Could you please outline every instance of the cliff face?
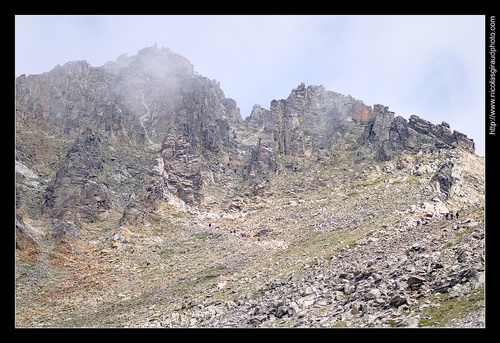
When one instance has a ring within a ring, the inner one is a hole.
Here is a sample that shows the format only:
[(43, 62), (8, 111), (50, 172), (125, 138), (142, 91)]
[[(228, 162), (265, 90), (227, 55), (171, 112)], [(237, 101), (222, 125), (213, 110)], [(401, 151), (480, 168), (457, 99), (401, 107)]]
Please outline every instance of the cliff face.
[[(461, 132), (451, 130), (447, 123), (435, 124), (415, 115), (405, 119), (379, 104), (368, 106), (358, 99), (327, 90), (322, 86), (300, 84), (284, 99), (270, 101), (269, 110), (255, 104), (250, 116), (242, 120), (235, 100), (225, 97), (217, 81), (198, 75), (187, 59), (169, 50), (152, 47), (140, 50), (136, 56), (123, 56), (100, 67), (93, 67), (84, 61), (70, 62), (41, 75), (19, 76), (16, 80), (16, 245), (19, 255), (30, 261), (40, 260), (43, 252), (55, 248), (44, 241), (55, 242), (60, 252), (96, 232), (102, 237), (109, 237), (109, 230), (147, 230), (160, 226), (159, 230), (170, 230), (159, 224), (171, 217), (188, 215), (212, 220), (272, 209), (275, 203), (301, 204), (315, 194), (321, 194), (322, 201), (352, 204), (333, 221), (346, 226), (358, 214), (375, 218), (377, 213), (386, 213), (389, 219), (398, 203), (398, 211), (416, 204), (439, 203), (441, 207), (410, 212), (421, 222), (444, 214), (444, 209), (480, 209), (484, 204), (484, 160), (474, 154), (474, 142)], [(253, 236), (264, 238), (271, 233), (287, 235), (292, 232), (276, 228), (265, 218), (255, 214), (260, 227)], [(307, 227), (304, 220), (318, 220), (317, 213), (290, 213), (300, 232)], [(364, 195), (367, 186), (377, 186), (378, 200), (369, 206), (373, 194)], [(393, 200), (397, 192), (407, 192), (404, 199)], [(406, 185), (394, 194), (392, 186)]]
[[(269, 190), (268, 185), (281, 169), (297, 170), (309, 161), (343, 151), (353, 151), (356, 160), (392, 161), (403, 153), (414, 155), (424, 151), (461, 149), (474, 154), (474, 142), (461, 132), (451, 131), (447, 122), (435, 125), (415, 115), (407, 120), (395, 114), (382, 105), (367, 106), (359, 100), (327, 90), (322, 86), (306, 86), (301, 84), (284, 100), (272, 100), (268, 110), (256, 105), (248, 118), (242, 119), (235, 101), (225, 97), (217, 82), (198, 75), (187, 59), (166, 49), (152, 47), (141, 50), (136, 56), (123, 56), (100, 67), (92, 67), (85, 61), (70, 62), (41, 75), (19, 76), (16, 81), (17, 161), (32, 170), (44, 170), (40, 177), (46, 177), (47, 188), (30, 187), (25, 191), (20, 190), (18, 206), (35, 218), (42, 214), (47, 218), (65, 219), (77, 226), (105, 218), (113, 211), (123, 212), (121, 223), (131, 221), (128, 212), (140, 192), (150, 200), (142, 206), (141, 220), (161, 202), (174, 197), (187, 205), (202, 206), (208, 203), (220, 205), (246, 193), (255, 195)], [(148, 191), (152, 170), (159, 157), (162, 171), (152, 178), (166, 190), (158, 193)], [(47, 145), (56, 150), (49, 167), (41, 156)], [(452, 182), (436, 176), (446, 194)], [(33, 192), (44, 199), (42, 206), (29, 200)], [(44, 137), (45, 145), (36, 142), (39, 136)]]
[[(143, 209), (140, 218), (172, 195), (188, 205), (204, 205), (208, 201), (220, 204), (248, 191), (254, 195), (267, 191), (266, 186), (282, 167), (296, 170), (308, 160), (337, 151), (356, 151), (356, 160), (373, 159), (377, 161), (390, 161), (403, 152), (414, 154), (426, 150), (459, 148), (474, 154), (474, 142), (460, 132), (452, 131), (447, 123), (435, 125), (415, 115), (406, 120), (381, 105), (367, 106), (359, 100), (330, 91), (321, 86), (306, 86), (301, 84), (284, 100), (272, 100), (268, 110), (256, 105), (250, 116), (242, 120), (235, 101), (225, 97), (217, 82), (198, 75), (187, 59), (166, 49), (144, 48), (135, 56), (123, 56), (100, 67), (92, 67), (85, 61), (70, 62), (41, 75), (20, 76), (16, 81), (16, 113), (18, 162), (30, 167), (44, 169), (48, 184), (46, 190), (36, 189), (45, 199), (41, 208), (27, 199), (20, 200), (18, 206), (28, 208), (30, 215), (36, 218), (38, 212), (49, 218), (65, 219), (77, 225), (102, 219), (112, 211), (124, 212), (120, 222), (124, 223), (132, 217), (127, 213), (138, 193), (148, 193), (147, 179), (157, 158), (161, 158), (162, 173), (156, 175), (157, 181), (165, 187), (165, 192), (147, 194), (149, 200)], [(49, 168), (43, 160), (37, 161), (21, 153), (29, 150), (30, 155), (43, 155), (35, 141), (42, 134), (59, 153)], [(214, 197), (212, 189), (225, 189)], [(243, 175), (237, 181), (234, 174)], [(59, 154), (67, 150), (65, 158)]]
[[(51, 178), (44, 205), (44, 213), (51, 209), (50, 217), (61, 217), (63, 212), (87, 212), (87, 214), (73, 213), (72, 219), (86, 222), (99, 219), (97, 214), (114, 207), (118, 212), (124, 208), (123, 198), (139, 185), (140, 181), (147, 172), (141, 170), (126, 156), (120, 156), (117, 150), (127, 154), (144, 154), (133, 160), (150, 170), (156, 157), (162, 156), (170, 190), (186, 203), (200, 203), (203, 197), (201, 171), (227, 152), (230, 142), (230, 131), (241, 119), (234, 100), (226, 98), (216, 82), (196, 75), (191, 64), (184, 58), (166, 49), (147, 48), (140, 51), (137, 56), (128, 57), (124, 56), (99, 68), (92, 67), (84, 61), (68, 63), (42, 75), (20, 76), (16, 81), (16, 124), (19, 132), (33, 131), (31, 135), (17, 137), (19, 151), (29, 144), (30, 153), (40, 154), (32, 141), (38, 133), (57, 137), (56, 140), (64, 140), (69, 151), (57, 167), (48, 171)], [(130, 187), (125, 191), (120, 187), (126, 182)], [(86, 194), (90, 194), (98, 200), (90, 200)], [(89, 187), (87, 181), (92, 182), (96, 185)], [(18, 161), (26, 159), (18, 154)], [(77, 141), (72, 148), (71, 141)], [(83, 205), (75, 207), (76, 203)]]

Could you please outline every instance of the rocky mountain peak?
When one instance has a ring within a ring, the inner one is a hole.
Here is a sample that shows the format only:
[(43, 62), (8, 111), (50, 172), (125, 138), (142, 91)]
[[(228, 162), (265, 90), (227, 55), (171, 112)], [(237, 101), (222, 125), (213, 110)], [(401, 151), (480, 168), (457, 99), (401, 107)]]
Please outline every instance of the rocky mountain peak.
[[(424, 231), (452, 230), (444, 216), (459, 211), (469, 215), (468, 222), (459, 222), (460, 228), (483, 228), (481, 215), (484, 204), (484, 159), (474, 154), (474, 141), (445, 122), (434, 124), (416, 115), (404, 119), (382, 104), (366, 105), (360, 100), (328, 90), (320, 85), (299, 84), (286, 99), (272, 99), (268, 109), (256, 104), (249, 116), (242, 120), (236, 100), (226, 97), (218, 82), (197, 74), (189, 60), (167, 48), (146, 47), (133, 56), (123, 55), (101, 67), (90, 66), (86, 61), (69, 62), (41, 75), (19, 76), (16, 80), (16, 245), (22, 268), (68, 268), (68, 262), (85, 256), (108, 256), (110, 243), (115, 259), (134, 268), (146, 256), (131, 261), (128, 256), (136, 251), (152, 257), (146, 248), (156, 244), (154, 259), (181, 285), (180, 271), (169, 265), (167, 256), (195, 274), (203, 272), (190, 263), (210, 255), (209, 270), (199, 277), (200, 287), (205, 287), (212, 274), (225, 281), (227, 275), (245, 273), (245, 266), (260, 262), (273, 277), (277, 275), (270, 262), (277, 258), (286, 272), (303, 270), (289, 260), (280, 260), (280, 256), (296, 256), (304, 249), (323, 263), (330, 258), (313, 247), (330, 246), (331, 259), (362, 258), (345, 247), (358, 244), (361, 251), (379, 238), (385, 242), (392, 235), (415, 239), (424, 237), (409, 231), (428, 225)], [(450, 289), (454, 285), (444, 285), (447, 274), (416, 270), (404, 277), (405, 287), (385, 281), (379, 290), (368, 290), (363, 298), (355, 289), (365, 279), (371, 278), (374, 283), (390, 276), (380, 270), (350, 270), (346, 264), (337, 276), (328, 272), (328, 278), (338, 277), (330, 295), (320, 292), (325, 275), (319, 265), (309, 270), (318, 282), (297, 290), (301, 303), (273, 304), (272, 311), (259, 305), (252, 315), (244, 325), (259, 325), (267, 321), (271, 312), (275, 318), (291, 318), (301, 311), (309, 312), (307, 302), (314, 300), (321, 308), (346, 297), (351, 314), (363, 313), (363, 300), (396, 309), (411, 302), (408, 292), (413, 292), (423, 283), (432, 280), (434, 289)], [(460, 268), (469, 268), (467, 287), (479, 287), (482, 273), (480, 260), (481, 234), (472, 229), (464, 237), (472, 236), (474, 249), (473, 262), (464, 257)], [(384, 260), (395, 270), (419, 254), (420, 250), (396, 246), (393, 259)], [(265, 292), (285, 286), (267, 283), (259, 289)], [(438, 257), (430, 257), (421, 264), (442, 263)], [(165, 322), (185, 323), (173, 314)], [(379, 266), (374, 256), (371, 262), (358, 264)], [(226, 307), (229, 313), (238, 306), (231, 303)], [(296, 284), (301, 277), (287, 274)], [(402, 251), (407, 260), (396, 260)], [(191, 256), (194, 261), (186, 262), (182, 256)], [(439, 247), (426, 247), (435, 254)], [(236, 255), (241, 263), (230, 260)], [(189, 313), (189, 303), (182, 313)]]
[[(192, 64), (185, 58), (165, 48), (153, 46), (143, 49), (133, 56), (123, 55), (101, 67), (92, 67), (85, 61), (69, 62), (39, 76), (20, 76), (16, 81), (16, 123), (20, 130), (29, 129), (56, 136), (67, 149), (72, 139), (76, 142), (56, 170), (45, 196), (45, 209), (63, 204), (67, 209), (59, 209), (57, 214), (76, 211), (75, 200), (69, 200), (69, 181), (79, 177), (81, 186), (89, 180), (97, 182), (94, 191), (99, 201), (90, 201), (85, 196), (78, 198), (86, 204), (85, 214), (75, 214), (91, 220), (98, 218), (104, 202), (107, 210), (112, 202), (117, 209), (127, 209), (120, 183), (102, 182), (95, 175), (103, 173), (102, 179), (110, 179), (112, 171), (102, 166), (111, 162), (101, 155), (112, 156), (112, 150), (125, 148), (150, 157), (137, 161), (143, 170), (150, 170), (155, 159), (161, 158), (165, 173), (161, 176), (170, 194), (189, 205), (206, 205), (214, 188), (233, 190), (219, 196), (232, 198), (236, 189), (242, 194), (267, 192), (272, 179), (284, 168), (293, 165), (294, 170), (316, 158), (347, 152), (357, 161), (392, 161), (402, 154), (418, 154), (421, 150), (461, 149), (474, 154), (474, 142), (458, 131), (451, 131), (448, 123), (434, 124), (415, 115), (406, 120), (383, 105), (366, 106), (362, 101), (326, 89), (322, 86), (299, 84), (286, 99), (271, 100), (269, 110), (256, 105), (250, 116), (242, 120), (235, 101), (225, 97), (217, 82), (196, 74)], [(89, 138), (82, 141), (79, 132), (88, 132), (106, 139), (106, 146), (93, 150), (94, 140)], [(130, 165), (130, 161), (115, 158), (112, 163), (125, 171)], [(137, 170), (137, 182), (128, 189), (139, 187), (146, 174)], [(81, 151), (90, 151), (81, 156), (81, 167), (74, 160)], [(29, 140), (19, 140), (20, 148)], [(68, 182), (61, 182), (69, 172)]]

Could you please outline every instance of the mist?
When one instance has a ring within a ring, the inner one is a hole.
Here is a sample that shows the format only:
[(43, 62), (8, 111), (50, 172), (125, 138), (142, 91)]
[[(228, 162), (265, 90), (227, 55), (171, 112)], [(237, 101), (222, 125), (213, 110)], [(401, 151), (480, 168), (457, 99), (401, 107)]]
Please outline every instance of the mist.
[(199, 74), (218, 81), (226, 97), (235, 99), (243, 117), (248, 116), (256, 103), (267, 109), (273, 99), (286, 99), (292, 90), (302, 82), (308, 85), (323, 85), (326, 89), (356, 98), (368, 105), (382, 104), (405, 118), (415, 114), (436, 124), (446, 120), (452, 129), (462, 132), (474, 140), (477, 154), (484, 156), (485, 126), (485, 43), (484, 34), (485, 18), (481, 15), (186, 15), (131, 16), (125, 15), (24, 15), (15, 17), (15, 74), (41, 74), (69, 61), (84, 60), (96, 67), (117, 59), (121, 54), (135, 55), (142, 49), (157, 44), (158, 48), (166, 48), (187, 58)]

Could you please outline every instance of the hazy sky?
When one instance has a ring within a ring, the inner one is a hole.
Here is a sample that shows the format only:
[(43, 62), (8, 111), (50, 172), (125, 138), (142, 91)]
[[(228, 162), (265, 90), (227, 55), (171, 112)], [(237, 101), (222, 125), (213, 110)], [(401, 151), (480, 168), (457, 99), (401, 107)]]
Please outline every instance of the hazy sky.
[(68, 15), (24, 15), (15, 17), (15, 75), (44, 73), (69, 61), (84, 60), (97, 67), (114, 60), (121, 54), (136, 55), (139, 50), (156, 44), (160, 48), (165, 47), (187, 58), (199, 74), (218, 81), (226, 96), (235, 99), (243, 117), (250, 115), (254, 103), (268, 109), (273, 99), (284, 99), (303, 81), (306, 85), (322, 85), (328, 90), (351, 95), (368, 105), (381, 104), (407, 119), (415, 114), (436, 124), (447, 121), (453, 130), (458, 130), (474, 140), (477, 154), (485, 156), (485, 17), (481, 15), (158, 15)]

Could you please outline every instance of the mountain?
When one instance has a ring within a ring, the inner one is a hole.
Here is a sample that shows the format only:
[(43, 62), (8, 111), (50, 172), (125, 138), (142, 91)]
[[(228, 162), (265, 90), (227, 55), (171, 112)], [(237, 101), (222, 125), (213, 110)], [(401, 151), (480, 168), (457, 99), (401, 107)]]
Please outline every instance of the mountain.
[(153, 46), (95, 68), (84, 61), (72, 61), (43, 74), (16, 77), (16, 133), (15, 137), (16, 203), (16, 327), (484, 327), (484, 186), (484, 158), (475, 154), (474, 141), (445, 122), (437, 125), (413, 114), (407, 120), (379, 104), (368, 106), (359, 100), (313, 85), (298, 84), (286, 99), (270, 101), (269, 110), (257, 104), (244, 120), (234, 99), (226, 98), (218, 82), (197, 74), (189, 60), (165, 48)]

